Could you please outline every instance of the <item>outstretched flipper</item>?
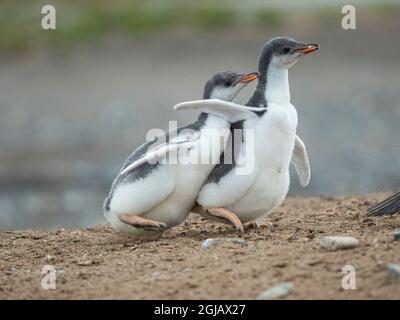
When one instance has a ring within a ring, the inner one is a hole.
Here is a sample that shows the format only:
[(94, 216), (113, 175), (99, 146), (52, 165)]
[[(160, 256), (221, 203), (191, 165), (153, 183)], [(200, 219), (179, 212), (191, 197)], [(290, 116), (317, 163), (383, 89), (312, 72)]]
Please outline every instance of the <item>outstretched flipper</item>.
[(242, 120), (246, 120), (253, 119), (258, 117), (256, 113), (262, 112), (266, 110), (266, 108), (249, 107), (230, 102), (225, 101), (217, 99), (206, 99), (204, 100), (198, 100), (183, 102), (178, 104), (174, 106), (174, 110), (196, 110), (214, 115), (222, 118), (228, 121), (233, 123)]
[(234, 225), (236, 229), (242, 233), (244, 233), (244, 228), (240, 220), (237, 216), (236, 214), (229, 210), (224, 208), (205, 208), (198, 205), (192, 209), (192, 212), (198, 213), (199, 214), (205, 218), (211, 220)]
[(400, 212), (400, 191), (392, 196), (381, 202), (373, 206), (368, 209), (368, 214), (372, 216), (377, 216), (392, 215)]
[(165, 223), (157, 221), (155, 221), (147, 219), (134, 215), (125, 214), (121, 214), (117, 216), (121, 221), (134, 227), (149, 231), (156, 231), (161, 232), (165, 231), (168, 227)]
[(309, 183), (311, 175), (309, 161), (305, 145), (301, 139), (296, 135), (295, 139), (295, 143), (292, 157), (291, 162), (294, 166), (301, 186), (306, 187)]
[(192, 148), (193, 148), (195, 144), (199, 137), (196, 139), (184, 141), (171, 142), (157, 147), (152, 150), (147, 152), (144, 156), (135, 161), (122, 170), (120, 174), (125, 174), (143, 164), (144, 163), (156, 163), (167, 156), (167, 154), (172, 153), (178, 154), (181, 152), (186, 152)]

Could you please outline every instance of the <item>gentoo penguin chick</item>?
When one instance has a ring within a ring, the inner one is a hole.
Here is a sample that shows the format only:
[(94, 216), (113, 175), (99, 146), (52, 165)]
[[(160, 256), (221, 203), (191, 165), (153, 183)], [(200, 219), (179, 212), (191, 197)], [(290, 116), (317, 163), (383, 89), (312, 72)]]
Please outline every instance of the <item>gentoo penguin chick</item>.
[[(232, 164), (221, 164), (216, 166), (210, 174), (198, 197), (197, 203), (204, 208), (203, 212), (198, 212), (198, 206), (192, 210), (212, 219), (221, 220), (210, 213), (210, 209), (223, 211), (227, 216), (227, 212), (238, 217), (242, 223), (249, 222), (269, 213), (281, 204), (285, 198), (290, 184), (289, 165), (292, 159), (297, 170), (296, 157), (304, 158), (301, 152), (293, 153), (295, 145), (305, 152), (304, 145), (296, 135), (297, 121), (297, 111), (291, 103), (288, 76), (288, 70), (303, 56), (318, 49), (318, 45), (302, 43), (286, 37), (273, 38), (265, 44), (260, 54), (258, 67), (259, 77), (256, 89), (246, 106), (264, 109), (256, 112), (258, 118), (246, 120), (232, 124), (233, 129), (243, 129), (243, 135), (239, 142), (239, 149), (248, 151), (247, 144), (252, 144), (249, 154), (241, 152), (236, 152), (237, 156)], [(178, 110), (188, 110), (192, 109), (205, 110), (211, 113), (213, 109), (219, 110), (222, 105), (234, 104), (220, 101), (198, 101), (184, 102), (174, 107)], [(248, 174), (239, 174), (239, 167), (253, 167)], [(253, 134), (253, 140), (247, 132), (248, 128)]]
[[(249, 108), (237, 105), (231, 107), (222, 107), (212, 114), (208, 114), (206, 110), (192, 123), (144, 144), (134, 151), (126, 161), (113, 183), (109, 195), (104, 202), (104, 215), (113, 228), (121, 232), (133, 234), (150, 238), (157, 238), (166, 228), (175, 226), (184, 221), (194, 204), (201, 187), (214, 166), (218, 161), (226, 145), (230, 132), (230, 123), (242, 120), (256, 118), (256, 114)], [(230, 101), (234, 99), (242, 88), (252, 81), (257, 79), (258, 73), (254, 72), (246, 75), (232, 72), (222, 72), (213, 76), (206, 84), (204, 89), (203, 98), (215, 101), (225, 100)], [(174, 152), (178, 155), (177, 163), (165, 163), (166, 157)], [(199, 164), (199, 159), (209, 158), (210, 153), (213, 160)]]
[(398, 213), (400, 213), (400, 191), (392, 196), (381, 202), (373, 206), (368, 209), (368, 214), (372, 216), (377, 216), (392, 215)]

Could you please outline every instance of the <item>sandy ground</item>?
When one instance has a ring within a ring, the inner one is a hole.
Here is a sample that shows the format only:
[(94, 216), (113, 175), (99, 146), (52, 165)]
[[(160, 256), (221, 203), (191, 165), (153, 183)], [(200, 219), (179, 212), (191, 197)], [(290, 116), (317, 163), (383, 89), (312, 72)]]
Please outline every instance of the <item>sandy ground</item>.
[[(254, 299), (261, 291), (286, 280), (294, 283), (294, 289), (287, 299), (370, 299), (374, 298), (400, 299), (400, 281), (389, 281), (386, 263), (400, 263), (400, 242), (393, 240), (392, 232), (400, 226), (400, 216), (384, 217), (367, 217), (364, 209), (387, 195), (374, 195), (339, 198), (289, 198), (281, 208), (261, 221), (259, 229), (251, 230), (240, 236), (228, 226), (204, 221), (192, 214), (185, 225), (166, 232), (160, 240), (149, 242), (139, 242), (117, 233), (108, 227), (102, 226), (77, 230), (37, 231), (0, 231), (0, 299), (31, 298), (47, 299), (98, 298), (161, 299)], [(319, 241), (322, 235), (344, 234), (356, 237), (361, 241), (360, 246), (354, 249), (330, 252), (320, 248)], [(202, 249), (202, 240), (218, 237), (241, 237), (247, 242), (245, 246), (230, 244), (208, 249)], [(342, 266), (352, 264), (356, 268), (357, 290), (341, 290)], [(42, 267), (47, 264), (55, 265), (57, 271), (56, 290), (41, 289)]]

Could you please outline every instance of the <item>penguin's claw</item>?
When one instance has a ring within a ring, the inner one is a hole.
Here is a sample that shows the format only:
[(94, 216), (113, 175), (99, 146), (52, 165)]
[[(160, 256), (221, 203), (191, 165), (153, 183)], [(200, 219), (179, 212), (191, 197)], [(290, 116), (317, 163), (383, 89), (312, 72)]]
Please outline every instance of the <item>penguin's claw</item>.
[(138, 228), (150, 231), (155, 231), (162, 232), (169, 228), (168, 225), (162, 222), (146, 219), (138, 216), (126, 214), (122, 214), (118, 215), (118, 217), (122, 222), (130, 225), (136, 228)]
[(224, 208), (205, 208), (209, 214), (215, 217), (220, 218), (224, 220), (226, 220), (233, 224), (236, 228), (236, 229), (242, 233), (244, 233), (244, 228), (240, 220), (237, 216), (236, 214), (229, 210)]
[(258, 223), (255, 221), (251, 222), (249, 222), (244, 224), (244, 228), (245, 230), (254, 229), (258, 229), (259, 227)]

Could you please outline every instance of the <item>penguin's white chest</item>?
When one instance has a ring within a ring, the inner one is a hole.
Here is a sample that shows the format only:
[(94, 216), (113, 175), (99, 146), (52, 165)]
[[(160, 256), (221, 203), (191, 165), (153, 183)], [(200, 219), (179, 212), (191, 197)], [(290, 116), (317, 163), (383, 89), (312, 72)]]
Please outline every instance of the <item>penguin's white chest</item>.
[[(289, 173), (289, 166), (294, 146), (297, 124), (297, 113), (295, 108), (289, 103), (286, 105), (278, 105), (270, 102), (267, 112), (257, 122), (254, 127), (254, 155), (253, 159), (249, 158), (249, 161), (254, 161), (254, 166), (253, 173), (255, 176), (253, 183), (241, 199), (228, 208), (236, 213), (243, 222), (251, 220), (267, 213), (281, 204), (287, 194), (290, 182)], [(249, 123), (245, 125), (250, 127), (254, 124)]]

